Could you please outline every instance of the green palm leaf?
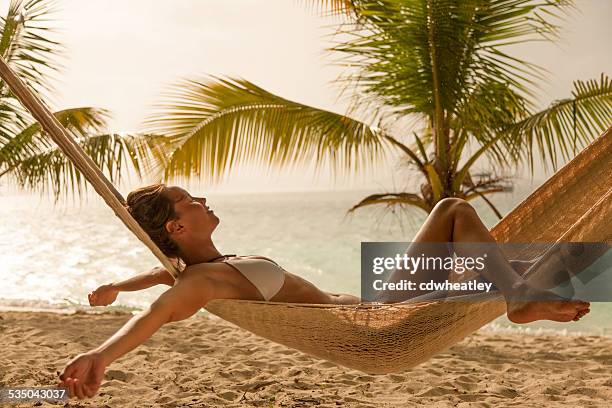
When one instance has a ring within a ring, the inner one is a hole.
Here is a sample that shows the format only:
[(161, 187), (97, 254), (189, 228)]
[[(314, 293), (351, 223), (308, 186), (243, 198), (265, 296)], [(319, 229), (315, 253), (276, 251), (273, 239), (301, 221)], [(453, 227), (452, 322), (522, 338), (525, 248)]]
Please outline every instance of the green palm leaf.
[(345, 55), (339, 62), (343, 65), (350, 63), (363, 69), (363, 74), (350, 78), (368, 93), (385, 99), (385, 104), (404, 107), (403, 113), (425, 113), (432, 118), (437, 108), (452, 114), (461, 100), (480, 84), (494, 82), (508, 84), (521, 94), (531, 95), (527, 85), (532, 85), (534, 80), (541, 77), (541, 71), (536, 67), (505, 52), (503, 47), (512, 43), (545, 39), (556, 35), (558, 27), (539, 16), (542, 12), (557, 18), (570, 3), (566, 1), (501, 0), (484, 2), (479, 0), (438, 0), (434, 1), (416, 0), (381, 0), (356, 2), (358, 13), (367, 19), (365, 33), (361, 25), (346, 24), (341, 32), (352, 38), (330, 49)]
[(526, 158), (530, 169), (533, 169), (534, 143), (538, 148), (541, 159), (544, 164), (551, 162), (553, 169), (557, 168), (557, 152), (559, 148), (564, 159), (568, 159), (580, 149), (589, 143), (595, 134), (599, 134), (610, 126), (612, 122), (612, 79), (606, 75), (602, 73), (599, 80), (575, 81), (571, 97), (566, 99), (554, 102), (551, 106), (524, 119), (519, 121), (506, 129), (510, 137), (512, 148), (511, 152), (518, 159), (521, 154)]
[(347, 213), (351, 213), (356, 210), (367, 206), (384, 204), (388, 207), (403, 206), (411, 206), (419, 208), (427, 212), (431, 211), (431, 205), (416, 194), (403, 192), (405, 193), (387, 193), (373, 194), (366, 197), (349, 209)]
[[(51, 192), (57, 203), (63, 192), (67, 198), (69, 192), (78, 191), (79, 199), (89, 186), (85, 179), (58, 146), (52, 146), (22, 160), (15, 166), (4, 171), (0, 176), (4, 176), (13, 181), (21, 188), (29, 190), (40, 190), (41, 194), (47, 191)], [(93, 160), (113, 183), (119, 183), (121, 179), (121, 173), (133, 168), (140, 179), (143, 174), (141, 166), (142, 156), (152, 139), (145, 135), (136, 134), (134, 135), (104, 134), (102, 135), (85, 135), (76, 141), (88, 156)]]
[(225, 171), (238, 162), (249, 162), (272, 167), (295, 166), (314, 162), (316, 171), (320, 171), (323, 164), (328, 163), (334, 177), (337, 171), (357, 170), (381, 159), (383, 152), (383, 138), (380, 132), (364, 123), (343, 115), (294, 102), (270, 93), (246, 80), (217, 77), (212, 76), (198, 81), (188, 80), (175, 85), (166, 95), (166, 102), (159, 107), (160, 111), (147, 121), (147, 128), (151, 133), (167, 136), (174, 150), (168, 152), (169, 157), (164, 177), (182, 177), (189, 179), (194, 174), (218, 182)]
[[(0, 177), (15, 183), (21, 188), (33, 190), (40, 187), (43, 193), (47, 191), (52, 192), (56, 201), (60, 198), (62, 191), (66, 196), (69, 191), (77, 191), (80, 196), (89, 186), (73, 164), (36, 122), (24, 128), (0, 147)], [(142, 166), (154, 152), (159, 142), (159, 137), (148, 135), (131, 135), (103, 134), (108, 116), (108, 111), (101, 109), (87, 107), (62, 110), (54, 113), (57, 118), (84, 150), (112, 181), (117, 182), (121, 181), (121, 172), (131, 169), (135, 170), (139, 178), (142, 174)]]
[[(506, 52), (503, 47), (516, 43), (550, 38), (556, 35), (558, 27), (540, 16), (540, 12), (558, 18), (561, 11), (572, 3), (565, 1), (542, 2), (530, 0), (492, 0), (485, 2), (478, 0), (378, 0), (350, 2), (358, 17), (358, 24), (346, 24), (342, 33), (352, 36), (351, 40), (342, 42), (329, 50), (347, 55), (346, 59), (338, 61), (342, 65), (351, 64), (362, 68), (358, 75), (351, 75), (345, 87), (354, 84), (372, 99), (380, 100), (390, 106), (397, 107), (397, 114), (417, 114), (431, 123), (434, 134), (434, 150), (439, 166), (453, 168), (452, 157), (447, 157), (450, 149), (448, 126), (464, 101), (484, 84), (500, 83), (506, 86), (519, 98), (518, 105), (531, 106), (533, 93), (531, 88), (542, 75), (541, 69)], [(495, 145), (486, 153), (503, 157)]]
[(437, 202), (443, 197), (444, 189), (444, 185), (443, 185), (440, 177), (435, 168), (432, 164), (426, 164), (425, 167), (428, 177), (433, 196), (433, 201)]
[[(8, 64), (21, 79), (27, 83), (30, 88), (36, 92), (44, 90), (52, 90), (51, 81), (54, 73), (61, 68), (59, 60), (63, 52), (63, 47), (49, 36), (53, 31), (48, 25), (50, 15), (55, 11), (54, 1), (46, 0), (11, 0), (6, 17), (0, 18), (0, 54)], [(0, 81), (0, 92), (3, 97), (11, 94), (4, 84)]]
[(480, 197), (493, 211), (499, 219), (503, 218), (502, 214), (495, 206), (485, 195), (503, 192), (513, 191), (513, 187), (506, 183), (511, 179), (508, 177), (502, 177), (492, 176), (490, 173), (486, 172), (473, 175), (478, 178), (476, 181), (472, 181), (472, 177), (469, 173), (464, 179), (464, 184), (466, 187), (460, 194), (465, 200), (469, 201)]
[[(0, 169), (3, 173), (8, 168), (14, 167), (23, 160), (39, 153), (40, 151), (53, 147), (55, 144), (46, 133), (41, 131), (40, 123), (36, 122), (16, 131), (14, 136), (10, 136), (4, 143), (0, 142)], [(105, 128), (109, 114), (107, 110), (89, 107), (82, 107), (63, 110), (54, 113), (55, 116), (63, 126), (77, 138), (83, 135), (99, 133)]]

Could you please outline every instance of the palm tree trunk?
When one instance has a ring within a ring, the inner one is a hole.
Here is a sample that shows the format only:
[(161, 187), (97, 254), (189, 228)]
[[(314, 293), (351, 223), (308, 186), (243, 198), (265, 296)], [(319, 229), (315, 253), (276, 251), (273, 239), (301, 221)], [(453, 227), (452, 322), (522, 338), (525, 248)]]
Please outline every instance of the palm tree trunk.
[(432, 74), (434, 107), (433, 124), (436, 156), (438, 157), (442, 168), (446, 168), (446, 145), (443, 132), (444, 114), (441, 103), (440, 88), (440, 82), (438, 70), (438, 64), (435, 45), (434, 30), (435, 32), (434, 23), (435, 19), (433, 15), (433, 1), (429, 0), (427, 4), (428, 14), (428, 37)]

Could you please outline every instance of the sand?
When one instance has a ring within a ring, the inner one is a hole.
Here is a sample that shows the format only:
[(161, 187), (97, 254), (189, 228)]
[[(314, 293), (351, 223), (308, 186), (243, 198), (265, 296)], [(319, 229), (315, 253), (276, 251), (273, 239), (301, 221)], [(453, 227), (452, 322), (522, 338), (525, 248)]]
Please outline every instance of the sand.
[[(253, 335), (219, 319), (195, 316), (189, 319), (164, 326), (150, 340), (108, 366), (99, 394), (92, 399), (63, 402), (59, 406), (72, 407), (402, 407), (422, 406), (443, 407), (517, 407), (584, 406), (609, 407), (612, 400), (612, 338), (593, 336), (551, 336), (479, 331), (425, 363), (407, 372), (384, 375), (369, 375), (320, 360)], [(55, 386), (60, 371), (69, 359), (100, 344), (132, 317), (127, 314), (86, 314), (82, 312), (70, 315), (39, 312), (0, 312), (0, 386)], [(10, 404), (15, 407), (34, 406), (57, 406), (46, 402)]]

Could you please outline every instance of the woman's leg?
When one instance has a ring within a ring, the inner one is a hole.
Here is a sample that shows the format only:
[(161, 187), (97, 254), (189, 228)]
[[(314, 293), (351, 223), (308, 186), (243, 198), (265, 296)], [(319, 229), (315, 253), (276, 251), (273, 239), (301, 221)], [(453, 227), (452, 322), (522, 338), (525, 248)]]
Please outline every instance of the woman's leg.
[[(456, 198), (448, 198), (440, 201), (434, 208), (416, 235), (406, 254), (410, 257), (417, 257), (422, 254), (428, 257), (446, 257), (452, 254), (441, 243), (453, 242), (455, 252), (460, 256), (471, 257), (482, 256), (482, 250), (470, 243), (484, 243), (487, 248), (486, 268), (478, 272), (495, 285), (507, 298), (509, 317), (517, 322), (525, 322), (533, 317), (537, 319), (550, 317), (552, 320), (567, 321), (580, 317), (588, 312), (588, 302), (575, 301), (557, 302), (562, 304), (549, 305), (550, 301), (564, 300), (551, 292), (536, 290), (528, 286), (512, 267), (497, 245), (495, 240), (478, 216), (475, 210), (467, 201)], [(448, 277), (448, 272), (444, 270), (424, 273), (417, 272), (412, 275), (406, 271), (399, 269), (394, 271), (389, 280), (393, 282), (402, 279), (407, 279), (417, 283), (431, 280), (440, 281)], [(521, 302), (512, 300), (530, 298), (547, 301), (541, 302)], [(411, 298), (428, 292), (414, 291)], [(391, 299), (387, 296), (384, 300), (397, 301), (407, 299)], [(440, 243), (434, 246), (425, 243)]]
[[(445, 243), (467, 242), (472, 243), (492, 243), (496, 242), (486, 227), (481, 221), (473, 207), (467, 201), (457, 198), (446, 198), (437, 203), (415, 236), (412, 243), (405, 253), (409, 257), (418, 257), (422, 255), (431, 258), (438, 257), (443, 259), (452, 256), (452, 252)], [(498, 250), (493, 253), (487, 261), (499, 267), (498, 276), (489, 276), (485, 273), (482, 274), (486, 279), (496, 284), (500, 289), (510, 287), (520, 278), (503, 254)], [(395, 282), (405, 278), (415, 283), (418, 289), (418, 284), (432, 280), (440, 282), (449, 277), (448, 271), (443, 269), (437, 270), (417, 271), (413, 274), (401, 269), (394, 271), (389, 280)], [(470, 244), (460, 248), (458, 244), (453, 244), (455, 250), (459, 250), (458, 255), (469, 256)], [(410, 292), (411, 297), (420, 296), (430, 291), (415, 290)], [(471, 254), (475, 257), (480, 254)], [(407, 300), (405, 298), (396, 300)]]

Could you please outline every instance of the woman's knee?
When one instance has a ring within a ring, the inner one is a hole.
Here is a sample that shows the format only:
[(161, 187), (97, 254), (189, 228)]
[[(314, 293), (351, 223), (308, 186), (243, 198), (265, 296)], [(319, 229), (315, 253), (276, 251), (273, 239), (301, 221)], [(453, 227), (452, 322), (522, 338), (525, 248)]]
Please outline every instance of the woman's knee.
[(453, 197), (449, 197), (441, 200), (435, 205), (432, 211), (448, 214), (460, 212), (474, 212), (475, 210), (471, 204), (467, 201), (461, 198)]

